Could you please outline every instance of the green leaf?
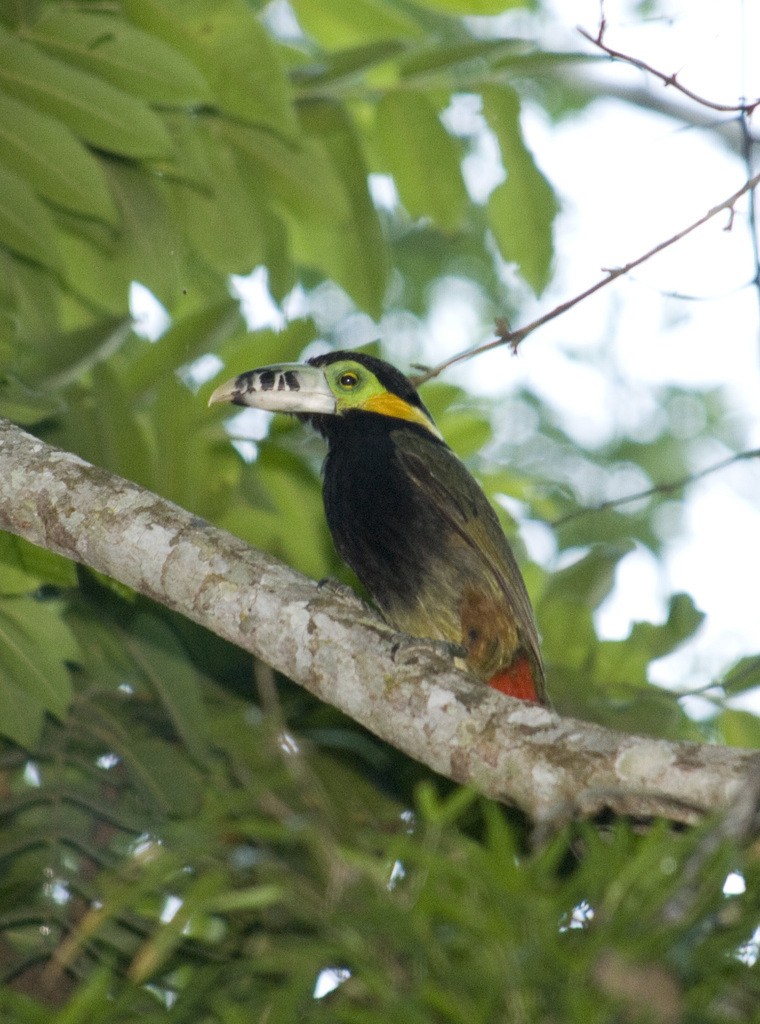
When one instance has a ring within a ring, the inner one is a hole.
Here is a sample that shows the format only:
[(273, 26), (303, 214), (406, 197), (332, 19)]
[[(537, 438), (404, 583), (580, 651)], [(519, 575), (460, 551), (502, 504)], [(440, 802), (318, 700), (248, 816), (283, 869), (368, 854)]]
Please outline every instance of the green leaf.
[(61, 304), (61, 293), (54, 275), (43, 266), (15, 256), (0, 246), (0, 275), (3, 281), (3, 286), (11, 296), (14, 338), (18, 342), (25, 342), (24, 346), (16, 345), (13, 352), (14, 362), (21, 352), (31, 351), (40, 337), (58, 330)]
[(116, 317), (100, 317), (93, 323), (81, 329), (66, 332), (52, 331), (45, 336), (38, 338), (37, 346), (18, 362), (19, 371), (28, 379), (35, 381), (41, 393), (51, 400), (55, 393), (79, 380), (98, 363), (107, 359), (119, 350), (131, 333), (131, 320), (126, 316)]
[[(270, 363), (296, 361), (308, 344), (314, 340), (318, 333), (316, 326), (311, 319), (291, 320), (282, 330), (263, 329), (252, 333), (237, 332), (224, 341), (216, 350), (219, 357), (224, 363), (224, 379), (240, 374), (254, 366), (266, 365)], [(220, 374), (220, 378), (208, 384), (202, 395), (207, 397), (222, 378)], [(229, 409), (220, 411), (229, 417)]]
[(519, 118), (520, 109), (518, 95), (508, 87), (489, 86), (482, 89), (484, 114), (499, 143), (508, 179), (492, 192), (487, 205), (489, 221), (504, 259), (517, 264), (523, 277), (538, 295), (542, 292), (549, 280), (553, 253), (552, 226), (558, 206), (554, 193), (524, 143)]
[(416, 0), (423, 6), (457, 15), (473, 15), (484, 16), (501, 14), (513, 8), (526, 8), (525, 0)]
[(213, 494), (210, 484), (218, 467), (222, 472), (227, 460), (224, 455), (218, 456), (212, 433), (205, 429), (209, 423), (209, 415), (204, 404), (177, 376), (173, 375), (158, 386), (152, 417), (152, 426), (158, 449), (153, 465), (152, 487), (163, 495), (199, 515), (209, 514), (209, 500)]
[(743, 657), (734, 665), (722, 680), (722, 686), (726, 694), (734, 695), (745, 692), (760, 685), (760, 655)]
[(404, 10), (400, 4), (389, 3), (385, 0), (330, 0), (329, 4), (322, 0), (293, 0), (292, 6), (303, 28), (330, 49), (334, 49), (366, 43), (370, 41), (398, 38), (414, 38), (422, 35), (424, 29), (410, 11)]
[(644, 645), (627, 640), (599, 642), (595, 648), (594, 667), (594, 676), (606, 687), (620, 686), (628, 689), (648, 686), (647, 668), (652, 658), (651, 651)]
[(200, 798), (197, 776), (189, 760), (174, 746), (156, 737), (137, 738), (127, 737), (125, 742), (114, 743), (114, 749), (124, 757), (125, 765), (129, 770), (139, 788), (162, 813), (180, 817), (190, 815), (197, 810)]
[(462, 227), (469, 202), (461, 172), (459, 146), (443, 127), (435, 107), (421, 94), (410, 92), (389, 92), (377, 104), (375, 132), (383, 166), (392, 174), (397, 185), (402, 202), (413, 218), (429, 217), (443, 230), (453, 231)]
[(270, 130), (223, 120), (215, 126), (215, 134), (227, 142), (260, 173), (266, 188), (298, 218), (332, 221), (350, 217), (349, 202), (342, 182), (325, 148), (318, 139), (291, 140)]
[(139, 421), (136, 410), (125, 393), (119, 376), (112, 365), (104, 362), (97, 365), (93, 371), (93, 394), (96, 435), (93, 441), (99, 456), (90, 460), (148, 488), (152, 485), (152, 463), (154, 455), (149, 439), (149, 433), (144, 423)]
[(471, 398), (462, 387), (436, 379), (424, 384), (423, 396), (426, 406), (433, 416), (436, 422), (443, 419), (454, 406), (459, 405), (463, 408)]
[(120, 317), (128, 314), (128, 290), (132, 277), (122, 272), (116, 260), (107, 255), (80, 236), (66, 231), (59, 231), (57, 235), (58, 246), (64, 255), (66, 279), (66, 286), (96, 309), (101, 316), (106, 315)]
[(526, 41), (519, 39), (466, 39), (444, 44), (438, 40), (410, 50), (399, 61), (400, 74), (404, 80), (413, 80), (418, 77), (425, 79), (433, 72), (447, 72), (453, 83), (468, 80), (474, 75), (477, 82), (484, 77), (484, 70), (497, 63), (506, 62), (524, 54)]
[(77, 583), (76, 569), (71, 561), (46, 549), (34, 545), (24, 539), (5, 532), (0, 532), (0, 594), (7, 595), (29, 594), (39, 588), (42, 583), (72, 588)]
[(215, 107), (248, 123), (266, 125), (280, 132), (293, 133), (297, 127), (289, 84), (280, 50), (257, 20), (250, 6), (242, 0), (190, 0), (179, 5), (172, 0), (125, 0), (124, 7), (132, 21), (186, 55), (202, 72), (212, 91)]
[(160, 119), (146, 104), (99, 79), (46, 55), (30, 43), (14, 37), (0, 29), (0, 89), (61, 121), (87, 142), (109, 152), (134, 158), (161, 157), (170, 151), (171, 141)]
[[(4, 663), (5, 659), (0, 656), (0, 734), (22, 747), (32, 749), (37, 745), (42, 731), (45, 709), (43, 703), (23, 685), (19, 685), (14, 677), (8, 674)], [(2, 616), (0, 616), (0, 636), (2, 629)]]
[(0, 242), (21, 256), (25, 256), (50, 269), (57, 271), (61, 269), (60, 252), (55, 240), (55, 225), (46, 207), (37, 198), (28, 184), (0, 163)]
[[(61, 603), (37, 600), (27, 597), (15, 597), (0, 601), (0, 689), (10, 689), (23, 694), (22, 703), (28, 698), (32, 699), (35, 722), (39, 706), (60, 718), (64, 715), (72, 699), (72, 687), (69, 672), (64, 663), (65, 659), (72, 660), (77, 656), (77, 648), (73, 635), (61, 618)], [(5, 728), (0, 719), (0, 730)]]
[(284, 888), (276, 884), (267, 884), (240, 889), (236, 889), (223, 892), (211, 900), (208, 909), (220, 913), (231, 913), (243, 911), (253, 911), (261, 909), (282, 901), (285, 894)]
[(704, 613), (698, 610), (691, 596), (685, 593), (677, 593), (671, 597), (667, 620), (662, 626), (642, 621), (635, 624), (627, 642), (636, 646), (641, 646), (649, 652), (650, 659), (662, 657), (671, 652), (695, 633), (702, 623), (705, 617)]
[(716, 723), (724, 742), (732, 746), (754, 748), (760, 748), (760, 718), (749, 712), (731, 709), (724, 709), (718, 717)]
[(73, 289), (98, 307), (118, 317), (128, 312), (128, 293), (131, 282), (137, 280), (145, 284), (164, 305), (169, 308), (187, 280), (186, 253), (184, 241), (168, 209), (166, 199), (167, 184), (126, 163), (108, 162), (105, 166), (110, 187), (120, 214), (122, 227), (114, 247), (101, 246), (86, 238), (71, 225), (58, 233), (59, 243), (64, 254), (67, 282)]
[(240, 503), (230, 507), (221, 518), (220, 525), (258, 547), (270, 552), (301, 572), (319, 580), (330, 572), (329, 543), (322, 505), (320, 480), (305, 460), (284, 451), (271, 442), (261, 444), (256, 462), (243, 468), (243, 493), (251, 504)]
[(0, 368), (11, 364), (12, 356), (12, 344), (16, 339), (18, 330), (17, 315), (17, 300), (11, 272), (12, 265), (18, 262), (15, 256), (8, 251), (0, 249)]
[(176, 730), (193, 758), (200, 762), (208, 761), (207, 716), (201, 694), (200, 682), (186, 651), (173, 632), (157, 618), (141, 614), (125, 640), (131, 655), (162, 702)]
[(543, 596), (537, 609), (543, 638), (542, 648), (547, 662), (573, 669), (580, 669), (586, 667), (598, 642), (594, 629), (591, 610), (568, 594), (562, 597), (554, 596), (549, 600)]
[(480, 452), (483, 448), (492, 438), (492, 429), (489, 419), (476, 409), (470, 410), (463, 408), (459, 408), (446, 411), (438, 420), (438, 426), (449, 445), (460, 458), (467, 458)]
[(221, 274), (243, 274), (264, 261), (266, 253), (263, 228), (257, 199), (245, 186), (238, 171), (234, 156), (226, 146), (213, 145), (212, 138), (205, 136), (206, 154), (214, 183), (213, 193), (208, 194), (192, 186), (177, 182), (170, 182), (171, 196), (188, 238), (199, 256)]
[(153, 483), (153, 460), (157, 455), (152, 448), (149, 421), (136, 410), (129, 393), (124, 387), (115, 360), (99, 362), (93, 369), (91, 386), (77, 404), (75, 415), (68, 416), (61, 424), (60, 432), (53, 435), (55, 442), (66, 449), (75, 451), (89, 461), (147, 487)]
[(389, 260), (388, 246), (367, 188), (367, 171), (359, 141), (352, 123), (344, 108), (328, 100), (317, 100), (300, 105), (300, 109), (305, 132), (323, 144), (342, 183), (349, 202), (350, 216), (331, 225), (295, 223), (293, 227), (294, 249), (306, 264), (319, 268), (344, 288), (358, 305), (375, 317), (380, 314), (388, 280)]
[(464, 786), (458, 787), (449, 795), (440, 798), (434, 785), (427, 781), (419, 785), (415, 793), (415, 801), (420, 818), (426, 825), (441, 828), (454, 823), (462, 817), (465, 812), (469, 810), (478, 799), (478, 795), (475, 790)]
[(291, 78), (308, 92), (317, 86), (355, 79), (363, 73), (384, 64), (405, 53), (405, 45), (399, 40), (382, 39), (377, 41), (344, 48), (336, 52), (320, 52), (313, 62), (294, 67), (291, 72)]
[(0, 0), (0, 22), (15, 28), (34, 21), (39, 15), (45, 0)]
[[(0, 298), (0, 366), (9, 363), (12, 357), (12, 353), (18, 338), (18, 325), (14, 303), (6, 303)], [(0, 407), (0, 415), (3, 415), (1, 405)], [(27, 419), (24, 423), (30, 423)]]
[[(683, 712), (675, 695), (654, 686), (641, 684), (631, 676), (621, 684), (608, 688), (600, 669), (595, 678), (604, 688), (606, 695), (605, 703), (598, 702), (591, 711), (583, 709), (579, 712), (572, 711), (579, 717), (588, 717), (609, 728), (625, 732), (642, 734), (675, 741), (699, 741), (702, 737), (695, 725)], [(579, 685), (586, 685), (584, 679)]]
[[(652, 528), (649, 517), (626, 514), (615, 509), (602, 509), (570, 519), (557, 527), (557, 534), (561, 549), (581, 547), (600, 541), (612, 543), (626, 542), (633, 537), (650, 548), (656, 548), (657, 538)], [(566, 510), (573, 512), (577, 511), (577, 505), (573, 503), (567, 504), (563, 501), (559, 506), (554, 505), (544, 510), (544, 518), (553, 519)]]
[(577, 602), (591, 609), (597, 608), (613, 589), (618, 562), (635, 547), (631, 541), (617, 544), (599, 544), (573, 564), (550, 577), (544, 596), (547, 601), (559, 598)]
[(211, 92), (205, 78), (196, 66), (182, 54), (155, 37), (134, 27), (114, 14), (72, 9), (62, 5), (48, 5), (42, 17), (22, 34), (49, 52), (133, 95), (163, 105), (200, 105), (211, 101)]
[(53, 118), (40, 113), (32, 107), (0, 92), (0, 151), (3, 163), (27, 182), (38, 194), (51, 201), (86, 216), (98, 218), (112, 224), (117, 222), (117, 213), (99, 163), (66, 127)]
[[(191, 815), (197, 811), (200, 799), (199, 778), (191, 761), (178, 746), (154, 735), (144, 735), (134, 719), (91, 702), (79, 725), (82, 731), (90, 735), (101, 748), (119, 755), (129, 773), (138, 798), (147, 808), (150, 814), (180, 816)], [(117, 662), (121, 657), (117, 647), (115, 659), (111, 652), (106, 652), (107, 659)], [(95, 625), (96, 634), (101, 627)]]
[(20, 425), (31, 425), (49, 417), (61, 414), (66, 408), (64, 401), (59, 397), (43, 390), (33, 390), (14, 377), (0, 375), (0, 415), (7, 418)]
[(206, 352), (217, 351), (231, 333), (242, 330), (244, 325), (238, 302), (228, 295), (218, 302), (205, 304), (202, 309), (176, 320), (156, 343), (135, 340), (132, 349), (127, 355), (129, 365), (124, 376), (124, 384), (135, 395), (155, 387), (156, 383)]
[[(80, 662), (86, 674), (97, 681), (100, 692), (113, 694), (124, 693), (120, 687), (128, 686), (139, 700), (147, 696), (148, 688), (125, 646), (122, 629), (114, 628), (113, 618), (103, 609), (103, 602), (99, 600), (91, 603), (77, 602), (68, 620), (75, 636), (81, 652)], [(125, 603), (116, 605), (125, 617), (129, 606)]]
[(204, 911), (206, 907), (216, 896), (224, 883), (224, 875), (217, 869), (201, 873), (189, 884), (173, 917), (152, 933), (139, 949), (133, 959), (129, 971), (130, 980), (138, 984), (142, 984), (159, 971), (166, 961), (183, 941), (194, 915)]
[(84, 1021), (106, 1020), (112, 1000), (113, 976), (111, 966), (103, 965), (98, 968), (74, 990), (72, 996), (51, 1021), (49, 1018), (49, 1024), (80, 1024)]
[(150, 161), (150, 168), (161, 176), (176, 179), (211, 193), (214, 185), (213, 173), (208, 161), (204, 136), (198, 132), (198, 119), (197, 114), (183, 111), (164, 111), (163, 121), (172, 141), (172, 152), (168, 157)]

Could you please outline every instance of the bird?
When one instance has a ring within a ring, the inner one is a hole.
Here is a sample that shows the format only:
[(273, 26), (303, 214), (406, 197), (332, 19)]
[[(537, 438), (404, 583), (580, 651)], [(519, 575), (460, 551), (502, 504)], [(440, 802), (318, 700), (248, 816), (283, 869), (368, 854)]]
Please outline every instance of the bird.
[(323, 470), (323, 499), (326, 518), (337, 552), (365, 587), (384, 619), (392, 628), (411, 637), (444, 641), (463, 653), (466, 668), (491, 687), (513, 697), (549, 706), (537, 627), (524, 581), (496, 514), (478, 482), (445, 441), (409, 378), (388, 362), (361, 351), (331, 351), (298, 363), (274, 364), (245, 372), (217, 387), (208, 400), (292, 414), (317, 430), (328, 443)]

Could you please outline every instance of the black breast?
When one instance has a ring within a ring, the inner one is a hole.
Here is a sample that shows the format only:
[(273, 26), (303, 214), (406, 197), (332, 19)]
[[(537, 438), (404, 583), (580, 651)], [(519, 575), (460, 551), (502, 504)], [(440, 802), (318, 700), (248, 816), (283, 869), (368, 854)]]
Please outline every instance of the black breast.
[(440, 526), (436, 529), (434, 510), (429, 508), (418, 488), (408, 479), (395, 456), (394, 436), (399, 431), (417, 431), (435, 445), (442, 444), (422, 427), (376, 414), (356, 411), (335, 418), (327, 435), (329, 448), (324, 470), (323, 494), (327, 521), (339, 554), (353, 570), (380, 606), (413, 600), (425, 571), (424, 557), (442, 545)]

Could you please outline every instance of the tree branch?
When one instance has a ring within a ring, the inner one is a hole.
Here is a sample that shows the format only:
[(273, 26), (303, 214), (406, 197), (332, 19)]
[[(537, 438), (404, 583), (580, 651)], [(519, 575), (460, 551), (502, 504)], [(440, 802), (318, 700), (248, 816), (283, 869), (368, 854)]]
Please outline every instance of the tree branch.
[(722, 211), (728, 211), (730, 216), (728, 228), (733, 225), (734, 207), (737, 201), (760, 184), (760, 173), (750, 178), (734, 193), (710, 209), (701, 217), (670, 237), (662, 241), (643, 254), (620, 267), (602, 269), (606, 275), (582, 292), (561, 303), (523, 327), (512, 331), (504, 318), (496, 321), (496, 339), (465, 350), (412, 378), (415, 388), (435, 377), (451, 366), (498, 347), (509, 345), (514, 353), (525, 338), (540, 327), (556, 318), (619, 278), (681, 240), (706, 223)]
[[(655, 89), (646, 79), (640, 83), (622, 82), (611, 76), (599, 74), (600, 65), (595, 63), (591, 66), (573, 63), (562, 65), (561, 69), (547, 68), (547, 75), (561, 82), (565, 87), (570, 86), (584, 97), (587, 103), (599, 99), (614, 99), (638, 109), (649, 110), (679, 122), (684, 127), (708, 132), (724, 144), (730, 152), (743, 156), (744, 134), (740, 120), (735, 116), (728, 115), (721, 117), (679, 93), (670, 93), (663, 89)], [(760, 138), (759, 132), (750, 130), (749, 139), (754, 145)]]
[(760, 458), (760, 448), (740, 452), (695, 472), (675, 480), (660, 482), (649, 488), (611, 499), (567, 513), (551, 522), (551, 526), (556, 529), (572, 521), (601, 512), (619, 508), (627, 504), (659, 495), (666, 495), (681, 490), (706, 477), (734, 465), (739, 462)]
[(350, 593), (321, 586), (147, 490), (47, 445), (6, 421), (0, 421), (0, 527), (109, 575), (242, 647), (345, 713), (394, 746), (455, 781), (470, 784), (488, 796), (519, 807), (536, 820), (549, 821), (569, 807), (588, 813), (607, 808), (620, 813), (690, 822), (731, 802), (745, 785), (756, 756), (753, 751), (635, 737), (559, 716), (545, 709), (505, 697), (458, 671), (440, 644), (402, 640)]
[(673, 87), (698, 105), (717, 112), (751, 114), (760, 103), (760, 98), (736, 104), (722, 104), (711, 100), (696, 93), (685, 86), (678, 80), (677, 73), (666, 74), (639, 58), (614, 49), (607, 45), (604, 41), (607, 26), (604, 17), (601, 17), (596, 37), (582, 27), (576, 28), (580, 35), (611, 58), (630, 65), (644, 71), (661, 81), (665, 87)]

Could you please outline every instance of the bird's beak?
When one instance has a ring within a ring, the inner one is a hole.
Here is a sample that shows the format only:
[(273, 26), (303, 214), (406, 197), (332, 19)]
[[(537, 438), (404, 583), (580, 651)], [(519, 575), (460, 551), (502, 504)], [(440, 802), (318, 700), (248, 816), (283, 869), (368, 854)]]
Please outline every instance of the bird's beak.
[(305, 364), (285, 363), (248, 371), (220, 385), (210, 396), (208, 404), (225, 402), (277, 412), (336, 414), (336, 401), (324, 373), (320, 368)]

